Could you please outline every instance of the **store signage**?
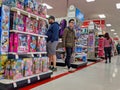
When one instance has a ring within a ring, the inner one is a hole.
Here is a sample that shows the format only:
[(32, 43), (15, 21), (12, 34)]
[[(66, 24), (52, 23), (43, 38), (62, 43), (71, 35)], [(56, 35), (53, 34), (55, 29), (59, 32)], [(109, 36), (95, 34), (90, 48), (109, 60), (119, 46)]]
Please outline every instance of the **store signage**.
[(75, 13), (76, 9), (74, 5), (71, 5), (68, 10), (68, 16), (67, 14), (68, 18), (75, 18)]
[(93, 21), (90, 21), (88, 28), (90, 30), (95, 29), (95, 25)]
[(80, 20), (82, 22), (83, 22), (85, 18), (84, 19), (84, 15), (77, 7), (76, 10), (76, 18)]

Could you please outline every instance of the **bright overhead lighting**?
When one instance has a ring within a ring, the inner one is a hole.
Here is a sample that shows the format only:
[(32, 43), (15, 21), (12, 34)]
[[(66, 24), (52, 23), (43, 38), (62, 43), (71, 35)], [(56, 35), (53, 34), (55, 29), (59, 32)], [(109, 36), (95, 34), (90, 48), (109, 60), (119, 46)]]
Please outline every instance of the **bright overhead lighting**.
[(116, 8), (119, 9), (120, 9), (120, 3), (116, 3)]
[(42, 5), (47, 7), (47, 9), (53, 9), (53, 7), (45, 3), (42, 4)]
[(97, 15), (101, 18), (105, 18), (107, 17), (103, 14)]
[(85, 0), (88, 2), (94, 2), (96, 0)]
[(107, 27), (111, 27), (113, 25), (109, 24), (106, 24)]
[(117, 35), (117, 33), (114, 33), (114, 35)]
[(112, 29), (110, 30), (113, 32), (116, 30)]

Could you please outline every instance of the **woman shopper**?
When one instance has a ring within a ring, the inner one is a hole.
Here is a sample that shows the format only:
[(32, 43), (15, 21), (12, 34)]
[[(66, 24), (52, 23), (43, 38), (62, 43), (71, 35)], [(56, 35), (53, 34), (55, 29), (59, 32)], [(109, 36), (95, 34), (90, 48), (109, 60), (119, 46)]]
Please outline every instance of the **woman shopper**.
[(106, 33), (105, 36), (104, 41), (104, 45), (105, 57), (106, 62), (104, 63), (107, 63), (107, 59), (109, 58), (109, 63), (111, 63), (111, 56), (112, 44), (112, 40), (109, 35), (109, 33)]
[(118, 42), (117, 46), (117, 50), (119, 56), (120, 54), (120, 42)]

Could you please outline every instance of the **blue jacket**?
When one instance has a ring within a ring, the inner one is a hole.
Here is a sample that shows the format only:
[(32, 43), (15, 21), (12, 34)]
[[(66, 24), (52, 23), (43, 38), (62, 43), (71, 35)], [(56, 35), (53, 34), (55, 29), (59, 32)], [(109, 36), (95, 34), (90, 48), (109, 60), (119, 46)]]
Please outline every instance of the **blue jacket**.
[(59, 37), (59, 24), (57, 22), (53, 22), (55, 23), (51, 24), (47, 32), (47, 37), (48, 35), (47, 42), (52, 41), (50, 42), (58, 41)]

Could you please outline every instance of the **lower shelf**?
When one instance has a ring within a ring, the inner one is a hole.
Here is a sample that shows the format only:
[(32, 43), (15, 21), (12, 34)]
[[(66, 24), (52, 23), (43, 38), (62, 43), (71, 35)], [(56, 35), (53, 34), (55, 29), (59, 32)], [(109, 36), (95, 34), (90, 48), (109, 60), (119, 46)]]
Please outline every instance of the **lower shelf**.
[(53, 73), (52, 71), (47, 71), (49, 72), (43, 72), (45, 73), (38, 74), (31, 76), (25, 77), (21, 79), (15, 80), (8, 80), (6, 79), (0, 80), (0, 90), (16, 90), (18, 88), (23, 87), (36, 82), (39, 81), (44, 80), (50, 78)]
[[(71, 63), (71, 67), (73, 68), (77, 68), (82, 67), (87, 65), (87, 62), (83, 62), (77, 61), (79, 62)], [(63, 60), (59, 59), (57, 62), (57, 66), (65, 66), (65, 62)]]
[(101, 60), (101, 58), (96, 58), (92, 59), (88, 58), (87, 60), (92, 62), (96, 62)]

